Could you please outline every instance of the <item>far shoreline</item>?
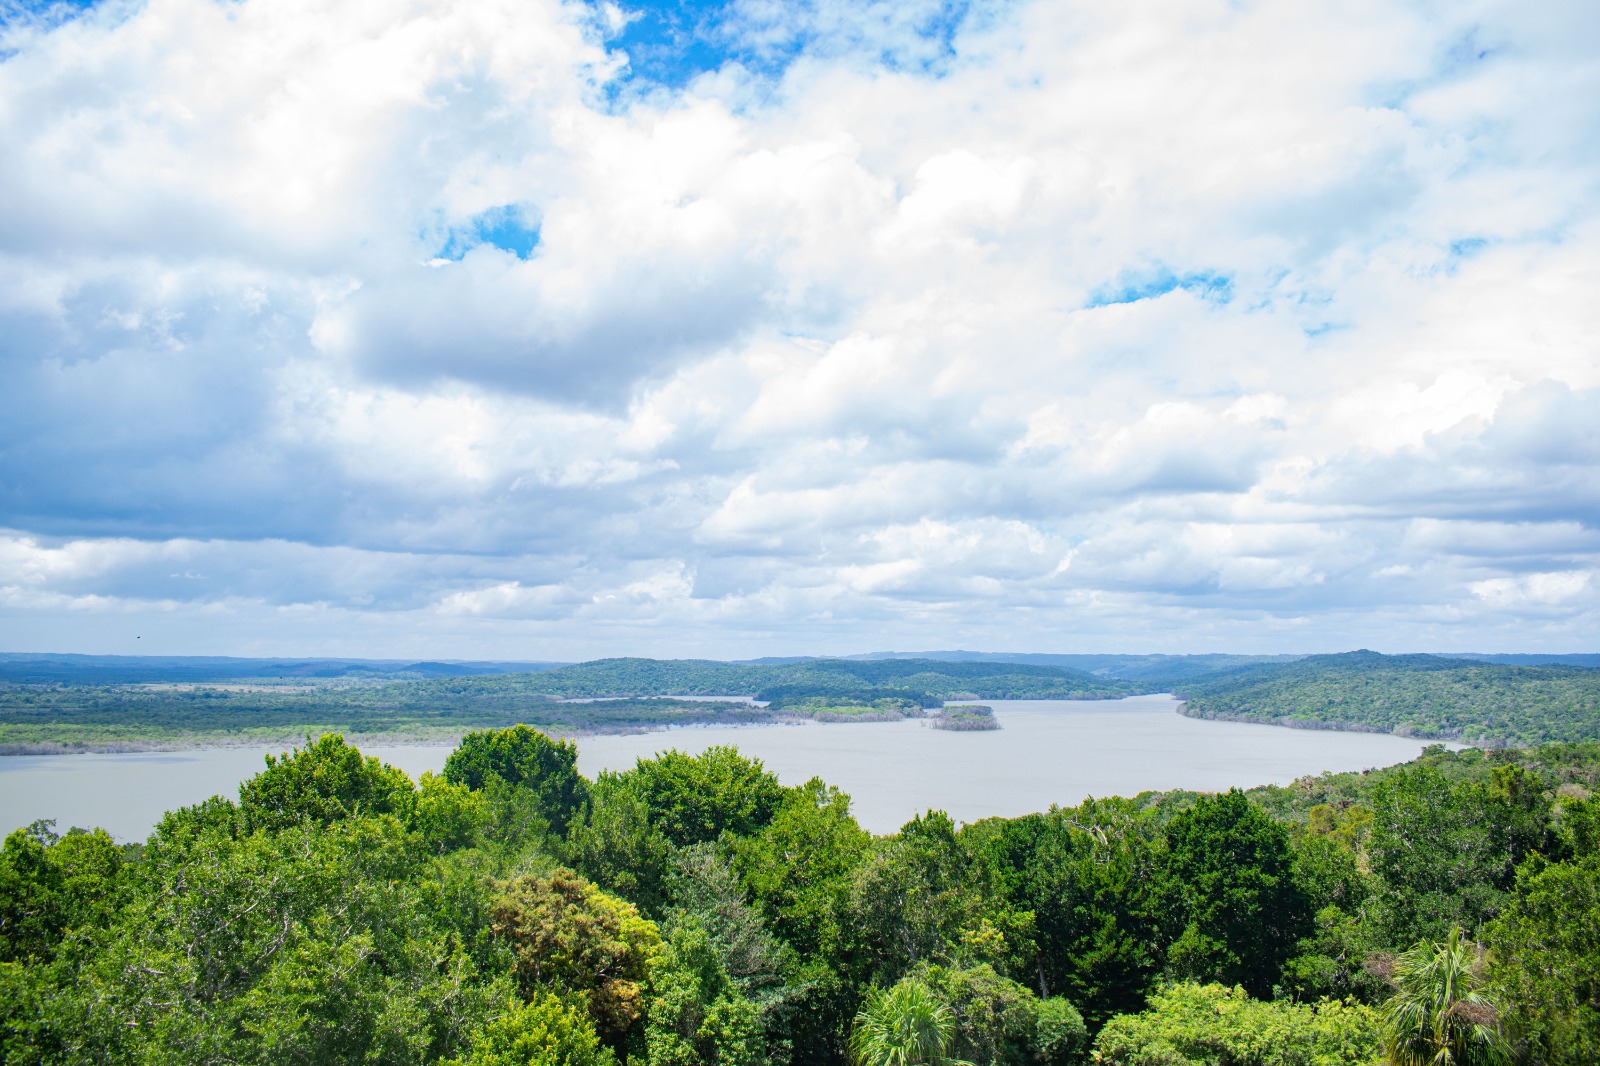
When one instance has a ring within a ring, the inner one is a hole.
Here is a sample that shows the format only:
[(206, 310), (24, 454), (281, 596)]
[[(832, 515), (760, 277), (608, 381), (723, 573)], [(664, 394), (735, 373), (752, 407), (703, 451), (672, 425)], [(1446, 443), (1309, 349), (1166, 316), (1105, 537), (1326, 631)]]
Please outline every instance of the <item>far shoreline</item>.
[[(78, 755), (157, 754), (224, 749), (281, 747), (285, 752), (321, 735), (339, 732), (354, 748), (455, 747), (466, 732), (526, 725), (557, 739), (578, 741), (586, 737), (635, 735), (712, 728), (758, 729), (804, 725), (888, 724), (875, 721), (814, 723), (805, 716), (784, 716), (757, 722), (690, 722), (653, 725), (621, 725), (579, 730), (570, 730), (524, 722), (479, 725), (470, 729), (396, 733), (365, 733), (340, 731), (336, 726), (308, 728), (304, 731), (263, 735), (212, 734), (166, 739), (111, 741), (78, 745), (51, 741), (0, 744), (0, 758)], [(1243, 715), (1189, 714), (1187, 701), (1170, 692), (1137, 694), (1113, 699), (1064, 700), (984, 700), (992, 705), (1019, 702), (1121, 703), (1127, 700), (1165, 697), (1175, 702), (1174, 713), (1194, 721), (1212, 721), (1316, 731), (1361, 733), (1440, 743), (1457, 749), (1507, 746), (1485, 742), (1467, 743), (1458, 737), (1382, 729), (1361, 723), (1322, 722), (1285, 718), (1267, 720)], [(749, 696), (675, 697), (748, 703)], [(947, 706), (980, 702), (975, 699), (951, 699)]]

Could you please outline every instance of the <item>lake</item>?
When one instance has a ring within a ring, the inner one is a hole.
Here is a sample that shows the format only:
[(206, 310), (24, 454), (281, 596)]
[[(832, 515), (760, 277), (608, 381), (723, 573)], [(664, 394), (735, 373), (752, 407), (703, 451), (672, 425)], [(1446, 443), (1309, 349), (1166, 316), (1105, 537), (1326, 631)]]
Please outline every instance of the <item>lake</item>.
[[(696, 753), (713, 744), (730, 744), (761, 760), (788, 785), (817, 776), (851, 794), (857, 819), (874, 833), (892, 832), (915, 814), (938, 807), (964, 823), (991, 816), (1014, 816), (1096, 797), (1177, 788), (1208, 791), (1290, 781), (1304, 774), (1385, 766), (1415, 758), (1427, 742), (1380, 734), (1307, 730), (1184, 718), (1169, 696), (1144, 696), (1115, 701), (989, 701), (1004, 728), (989, 732), (935, 731), (921, 720), (881, 723), (682, 728), (641, 734), (581, 737), (579, 768), (591, 777), (601, 769), (626, 769), (637, 759), (672, 748)], [(234, 798), (239, 783), (263, 768), (263, 755), (277, 746), (124, 754), (0, 757), (0, 833), (45, 817), (56, 819), (59, 831), (73, 825), (104, 827), (120, 840), (141, 840), (165, 811), (221, 793)], [(365, 746), (363, 750), (412, 774), (442, 769), (449, 745)]]

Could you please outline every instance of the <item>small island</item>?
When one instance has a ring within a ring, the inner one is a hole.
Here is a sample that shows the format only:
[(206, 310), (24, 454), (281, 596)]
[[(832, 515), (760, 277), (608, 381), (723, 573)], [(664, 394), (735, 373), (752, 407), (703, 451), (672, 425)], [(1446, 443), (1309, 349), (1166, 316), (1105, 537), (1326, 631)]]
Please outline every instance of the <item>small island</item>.
[(1001, 726), (991, 707), (986, 705), (961, 705), (941, 708), (934, 717), (932, 723), (933, 728), (954, 731), (988, 731), (999, 730)]

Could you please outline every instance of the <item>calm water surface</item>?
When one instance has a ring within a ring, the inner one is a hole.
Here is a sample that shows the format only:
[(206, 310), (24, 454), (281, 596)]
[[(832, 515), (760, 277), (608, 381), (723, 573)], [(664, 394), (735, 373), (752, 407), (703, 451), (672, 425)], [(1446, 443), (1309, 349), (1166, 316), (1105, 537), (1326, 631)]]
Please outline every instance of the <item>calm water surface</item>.
[[(999, 731), (971, 733), (936, 731), (919, 722), (737, 727), (693, 727), (636, 735), (581, 738), (579, 768), (590, 776), (603, 769), (626, 769), (638, 758), (673, 748), (695, 753), (715, 744), (731, 744), (760, 759), (788, 785), (817, 775), (851, 795), (857, 818), (873, 832), (889, 832), (927, 808), (942, 808), (960, 821), (1027, 813), (1092, 797), (1174, 788), (1209, 790), (1290, 781), (1309, 772), (1357, 770), (1403, 762), (1419, 754), (1425, 742), (1386, 735), (1303, 730), (1183, 718), (1169, 697), (1146, 696), (1116, 701), (990, 701), (1004, 727)], [(59, 826), (102, 826), (121, 840), (142, 839), (164, 811), (218, 794), (235, 795), (239, 782), (259, 771), (272, 747), (133, 754), (0, 757), (0, 832), (43, 818), (55, 818)], [(362, 749), (412, 774), (441, 769), (450, 746), (420, 745)]]

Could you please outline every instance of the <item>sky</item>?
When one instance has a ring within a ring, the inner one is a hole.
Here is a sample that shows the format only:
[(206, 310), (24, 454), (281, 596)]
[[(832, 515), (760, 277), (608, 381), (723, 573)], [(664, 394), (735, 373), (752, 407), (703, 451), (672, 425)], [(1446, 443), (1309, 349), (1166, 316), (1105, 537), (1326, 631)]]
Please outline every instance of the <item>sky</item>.
[(1045, 652), (1596, 651), (1600, 642), (1600, 4), (1573, 2), (1209, 0), (745, 0), (627, 4), (545, 0), (0, 0), (0, 650), (576, 660), (611, 655), (734, 657), (944, 648)]

